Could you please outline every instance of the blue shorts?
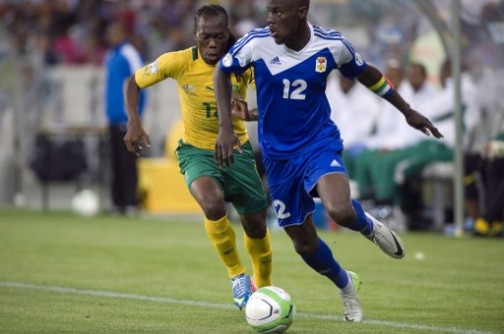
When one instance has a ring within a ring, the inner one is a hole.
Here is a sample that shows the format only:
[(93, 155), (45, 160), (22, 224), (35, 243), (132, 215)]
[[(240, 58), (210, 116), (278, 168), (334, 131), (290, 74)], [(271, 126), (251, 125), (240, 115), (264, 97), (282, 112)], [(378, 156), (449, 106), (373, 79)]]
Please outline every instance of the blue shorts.
[(271, 198), (278, 220), (280, 226), (285, 227), (291, 225), (298, 225), (302, 224), (307, 216), (315, 210), (315, 205), (313, 197), (310, 193), (316, 186), (321, 177), (328, 174), (335, 173), (347, 174), (342, 158), (342, 151), (328, 147), (320, 150), (305, 153), (288, 160), (274, 160), (263, 156), (263, 162), (266, 170)]

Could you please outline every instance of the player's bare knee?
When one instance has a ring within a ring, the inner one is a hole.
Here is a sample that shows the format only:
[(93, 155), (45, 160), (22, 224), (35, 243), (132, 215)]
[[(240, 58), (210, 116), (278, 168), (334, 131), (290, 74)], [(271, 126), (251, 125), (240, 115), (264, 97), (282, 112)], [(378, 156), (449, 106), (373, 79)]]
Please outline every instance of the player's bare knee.
[(242, 223), (244, 230), (248, 237), (255, 239), (261, 239), (265, 237), (267, 229), (266, 224), (266, 211), (260, 212), (250, 215), (242, 216)]
[(296, 251), (301, 257), (305, 257), (310, 255), (314, 253), (317, 249), (317, 242), (294, 242), (294, 247)]
[(202, 205), (202, 209), (206, 218), (212, 220), (218, 220), (225, 216), (226, 215), (226, 211), (224, 203), (219, 201), (207, 201)]
[(267, 224), (263, 223), (262, 224), (251, 226), (247, 225), (243, 225), (245, 233), (246, 233), (249, 238), (254, 239), (263, 239), (266, 235), (266, 225)]
[(327, 213), (331, 218), (333, 220), (342, 226), (349, 226), (353, 224), (355, 219), (355, 212), (352, 206), (350, 205), (346, 205), (344, 206), (329, 206), (325, 208)]

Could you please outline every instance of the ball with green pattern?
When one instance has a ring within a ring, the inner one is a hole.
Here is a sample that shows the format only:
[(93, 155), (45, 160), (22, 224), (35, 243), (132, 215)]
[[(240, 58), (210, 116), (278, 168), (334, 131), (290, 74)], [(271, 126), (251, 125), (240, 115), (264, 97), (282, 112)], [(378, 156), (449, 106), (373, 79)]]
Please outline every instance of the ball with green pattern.
[(282, 333), (286, 331), (293, 322), (295, 313), (295, 308), (290, 295), (284, 290), (280, 288), (272, 286), (260, 288), (252, 295), (247, 303), (245, 311), (246, 320), (252, 328), (261, 333)]

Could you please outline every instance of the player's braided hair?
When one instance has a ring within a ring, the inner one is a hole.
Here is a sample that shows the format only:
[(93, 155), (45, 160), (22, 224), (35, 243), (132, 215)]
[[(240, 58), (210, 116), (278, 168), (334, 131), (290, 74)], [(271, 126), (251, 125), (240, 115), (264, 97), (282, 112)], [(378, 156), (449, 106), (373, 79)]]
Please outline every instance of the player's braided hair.
[[(199, 8), (196, 13), (194, 17), (194, 29), (196, 30), (198, 19), (203, 16), (223, 16), (225, 19), (227, 25), (228, 25), (229, 19), (227, 12), (222, 6), (214, 4), (206, 5)], [(235, 36), (230, 33), (228, 41), (226, 47), (225, 52), (229, 51), (230, 47), (236, 42)]]

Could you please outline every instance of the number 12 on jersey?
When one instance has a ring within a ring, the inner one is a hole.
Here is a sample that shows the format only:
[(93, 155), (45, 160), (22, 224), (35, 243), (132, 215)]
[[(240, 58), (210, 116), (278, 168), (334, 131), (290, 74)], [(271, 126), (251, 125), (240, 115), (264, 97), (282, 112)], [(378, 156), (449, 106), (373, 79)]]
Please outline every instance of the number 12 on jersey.
[(305, 80), (299, 79), (295, 80), (291, 82), (291, 81), (287, 79), (283, 79), (283, 83), (284, 87), (283, 92), (283, 98), (285, 99), (300, 100), (305, 100), (306, 98), (305, 91), (307, 87), (307, 84)]

